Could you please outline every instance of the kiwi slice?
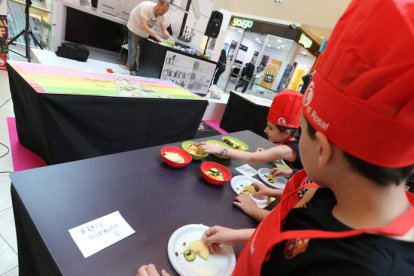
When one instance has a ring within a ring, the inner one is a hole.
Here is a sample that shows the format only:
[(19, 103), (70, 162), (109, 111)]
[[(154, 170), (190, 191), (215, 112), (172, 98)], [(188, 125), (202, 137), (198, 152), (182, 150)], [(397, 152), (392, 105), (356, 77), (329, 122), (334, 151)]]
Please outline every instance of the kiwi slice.
[(190, 262), (194, 261), (196, 257), (196, 253), (194, 251), (190, 250), (185, 250), (183, 253), (185, 259), (189, 262)]

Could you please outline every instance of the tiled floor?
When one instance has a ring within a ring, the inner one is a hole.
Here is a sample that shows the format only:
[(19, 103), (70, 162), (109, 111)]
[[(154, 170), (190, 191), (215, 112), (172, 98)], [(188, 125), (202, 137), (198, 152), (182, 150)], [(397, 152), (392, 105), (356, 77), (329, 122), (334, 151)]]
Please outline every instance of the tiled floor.
[[(9, 172), (13, 169), (10, 151), (6, 156), (0, 158), (0, 275), (5, 276), (18, 275), (18, 270), (17, 245), (14, 221), (10, 192), (10, 185)], [(14, 116), (13, 107), (11, 99), (7, 73), (4, 71), (0, 71), (0, 152), (0, 157), (8, 152), (10, 147), (8, 133), (6, 118)]]

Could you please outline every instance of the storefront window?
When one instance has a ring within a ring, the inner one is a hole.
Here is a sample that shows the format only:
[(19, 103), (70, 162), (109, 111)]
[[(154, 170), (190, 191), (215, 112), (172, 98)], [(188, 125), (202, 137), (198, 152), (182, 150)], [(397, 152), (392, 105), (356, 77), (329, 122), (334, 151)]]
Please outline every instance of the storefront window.
[(295, 44), (292, 40), (285, 39), (277, 36), (267, 35), (265, 45), (257, 63), (258, 64), (255, 76), (254, 81), (251, 85), (251, 92), (260, 96), (264, 96), (270, 98), (274, 97), (274, 93), (278, 91), (277, 87), (281, 79), (281, 75), (282, 75), (287, 63), (289, 63), (289, 57), (294, 50)]
[(231, 25), (228, 29), (223, 48), (226, 53), (226, 65), (225, 70), (220, 76), (216, 85), (225, 91), (228, 83), (231, 79), (235, 78), (235, 73), (237, 76), (237, 68), (234, 72), (234, 64), (237, 58), (239, 47), (243, 38), (244, 30), (239, 28), (231, 27)]

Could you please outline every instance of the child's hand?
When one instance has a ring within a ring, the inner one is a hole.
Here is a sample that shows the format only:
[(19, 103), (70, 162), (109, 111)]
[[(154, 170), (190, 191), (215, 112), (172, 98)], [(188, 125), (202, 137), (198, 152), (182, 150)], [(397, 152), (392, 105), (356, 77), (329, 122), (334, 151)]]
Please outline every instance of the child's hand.
[(259, 182), (253, 182), (252, 186), (253, 186), (256, 191), (254, 194), (256, 196), (271, 196), (273, 192), (274, 189), (272, 189)]
[(251, 215), (259, 208), (254, 200), (246, 193), (242, 193), (244, 192), (241, 193), (235, 197), (235, 201), (234, 199), (233, 204), (237, 206), (245, 212), (246, 214)]
[(137, 271), (136, 276), (170, 276), (170, 274), (163, 269), (162, 271), (161, 269), (161, 273), (160, 275), (155, 265), (153, 264), (149, 264), (147, 265), (142, 265)]
[(270, 173), (271, 174), (274, 176), (290, 176), (293, 172), (294, 171), (290, 168), (283, 169), (279, 168), (273, 168)]
[(234, 234), (237, 230), (232, 229), (219, 226), (213, 226), (206, 230), (202, 236), (201, 239), (204, 243), (206, 243), (209, 248), (210, 253), (211, 252), (220, 252), (220, 244), (226, 244), (232, 246), (236, 245), (237, 242), (234, 239), (235, 235)]
[(215, 154), (219, 154), (223, 151), (223, 147), (218, 145), (206, 142), (201, 142), (200, 144), (202, 149), (208, 153)]

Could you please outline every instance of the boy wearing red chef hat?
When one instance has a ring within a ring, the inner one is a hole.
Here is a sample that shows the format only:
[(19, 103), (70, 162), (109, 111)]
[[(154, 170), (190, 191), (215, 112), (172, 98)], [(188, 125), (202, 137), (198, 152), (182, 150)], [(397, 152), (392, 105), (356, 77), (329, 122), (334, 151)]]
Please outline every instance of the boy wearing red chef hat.
[[(299, 152), (298, 141), (295, 137), (299, 127), (299, 120), (301, 112), (303, 95), (293, 90), (287, 89), (282, 91), (274, 97), (273, 101), (268, 113), (267, 122), (267, 126), (264, 131), (267, 135), (270, 141), (279, 144), (269, 149), (261, 149), (255, 152), (248, 152), (224, 147), (210, 143), (201, 143), (204, 150), (210, 153), (216, 154), (219, 153), (234, 159), (244, 160), (250, 162), (271, 162), (282, 158), (291, 168), (285, 169), (273, 169), (271, 173), (276, 176), (282, 173), (287, 176), (301, 169), (302, 165)], [(235, 197), (233, 204), (237, 206), (256, 220), (260, 221), (268, 214), (267, 210), (258, 207), (256, 202), (247, 194), (242, 193)], [(283, 190), (269, 188), (258, 182), (252, 183), (256, 191), (255, 196), (262, 196), (281, 197)]]
[[(414, 43), (414, 2), (410, 0), (354, 0), (337, 24), (311, 84), (308, 88), (303, 99), (302, 134), (300, 144), (303, 165), (308, 175), (321, 186), (305, 208), (292, 209), (298, 200), (293, 177), (286, 188), (281, 201), (256, 229), (235, 230), (217, 226), (208, 229), (202, 238), (214, 252), (219, 243), (237, 244), (247, 242), (232, 275), (414, 275), (414, 196), (404, 190), (404, 185), (414, 168), (414, 88), (412, 82), (414, 75), (414, 53), (411, 48)], [(154, 266), (142, 266), (137, 274), (151, 270)], [(384, 36), (390, 43), (384, 45)], [(316, 184), (308, 184), (304, 187), (314, 187)]]
[(228, 157), (234, 159), (242, 160), (250, 162), (271, 162), (282, 158), (291, 168), (287, 174), (291, 174), (293, 169), (297, 170), (302, 169), (302, 165), (300, 159), (297, 139), (295, 137), (299, 127), (299, 118), (301, 111), (302, 94), (293, 90), (286, 89), (275, 96), (269, 111), (267, 119), (267, 126), (264, 131), (271, 142), (278, 143), (276, 146), (269, 149), (261, 149), (255, 152), (248, 152), (229, 148), (210, 143), (201, 143), (204, 150), (209, 153), (216, 154), (220, 154)]

